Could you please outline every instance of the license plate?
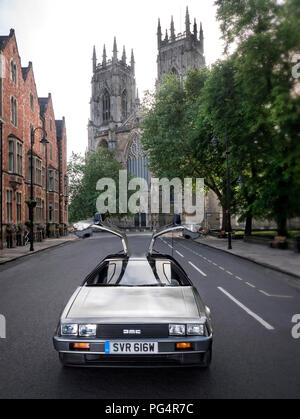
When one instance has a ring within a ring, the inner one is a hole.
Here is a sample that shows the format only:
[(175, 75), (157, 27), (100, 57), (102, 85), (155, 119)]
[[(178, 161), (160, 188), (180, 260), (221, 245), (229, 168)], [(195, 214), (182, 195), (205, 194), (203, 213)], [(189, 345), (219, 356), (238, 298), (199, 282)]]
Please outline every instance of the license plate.
[(158, 353), (158, 342), (105, 342), (105, 353), (108, 354), (153, 354)]

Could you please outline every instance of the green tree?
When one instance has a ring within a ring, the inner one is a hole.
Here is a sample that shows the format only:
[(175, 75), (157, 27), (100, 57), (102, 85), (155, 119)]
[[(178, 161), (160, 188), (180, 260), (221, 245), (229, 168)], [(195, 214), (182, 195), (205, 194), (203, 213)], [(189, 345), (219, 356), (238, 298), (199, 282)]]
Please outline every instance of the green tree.
[[(96, 190), (96, 186), (99, 179), (104, 178), (110, 178), (114, 180), (117, 186), (119, 184), (119, 170), (122, 170), (122, 166), (115, 158), (114, 150), (101, 148), (95, 153), (90, 153), (84, 158), (77, 154), (73, 154), (68, 165), (68, 171), (70, 182), (70, 196), (69, 217), (71, 222), (73, 222), (92, 217), (96, 211), (96, 202), (100, 192)], [(119, 188), (117, 187), (117, 201), (119, 196)]]
[[(252, 161), (245, 174), (246, 186), (241, 188), (243, 193), (249, 187), (255, 176), (255, 187), (254, 200), (250, 206), (251, 213), (258, 217), (265, 217), (276, 220), (279, 234), (287, 235), (287, 219), (299, 214), (299, 124), (299, 92), (295, 94), (295, 86), (298, 82), (292, 77), (291, 58), (299, 46), (299, 2), (292, 0), (287, 0), (283, 5), (274, 0), (256, 0), (248, 1), (220, 0), (215, 2), (218, 7), (217, 16), (221, 23), (221, 27), (227, 50), (235, 43), (236, 47), (235, 58), (237, 71), (235, 79), (245, 99), (242, 103), (243, 114), (248, 123), (247, 131), (253, 135), (248, 144), (242, 140), (243, 152), (253, 156)], [(247, 178), (247, 171), (249, 176), (249, 168), (252, 174), (251, 182)]]
[[(150, 106), (146, 107), (143, 123), (142, 143), (149, 156), (149, 165), (152, 172), (157, 176), (171, 178), (178, 177), (182, 179), (186, 177), (204, 178), (206, 186), (215, 192), (218, 197), (223, 208), (223, 212), (225, 216), (225, 174), (224, 155), (216, 152), (211, 143), (213, 131), (210, 121), (200, 105), (202, 100), (202, 92), (209, 74), (209, 69), (194, 70), (189, 73), (183, 87), (175, 75), (169, 75), (160, 89), (154, 96), (153, 100), (146, 99)], [(226, 219), (224, 215), (223, 220), (223, 229), (226, 225)]]

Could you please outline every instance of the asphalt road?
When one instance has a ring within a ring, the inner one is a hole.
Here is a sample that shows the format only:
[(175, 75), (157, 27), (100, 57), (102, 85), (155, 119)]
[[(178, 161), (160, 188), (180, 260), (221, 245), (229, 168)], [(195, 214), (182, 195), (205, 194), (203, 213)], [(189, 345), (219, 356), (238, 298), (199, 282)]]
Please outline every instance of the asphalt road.
[[(52, 337), (62, 310), (76, 287), (81, 283), (85, 276), (103, 257), (120, 249), (119, 240), (103, 234), (97, 234), (93, 238), (75, 242), (28, 257), (0, 267), (0, 313), (6, 317), (7, 327), (7, 339), (0, 339), (0, 398), (110, 398), (114, 399), (147, 398), (197, 398), (300, 398), (300, 340), (292, 337), (292, 317), (300, 312), (300, 289), (290, 277), (236, 257), (191, 241), (175, 240), (165, 239), (157, 244), (156, 248), (166, 253), (172, 253), (189, 275), (206, 303), (211, 308), (215, 328), (213, 361), (210, 370), (183, 369), (62, 369), (52, 345)], [(150, 235), (131, 235), (129, 241), (133, 249), (140, 250), (148, 246)]]

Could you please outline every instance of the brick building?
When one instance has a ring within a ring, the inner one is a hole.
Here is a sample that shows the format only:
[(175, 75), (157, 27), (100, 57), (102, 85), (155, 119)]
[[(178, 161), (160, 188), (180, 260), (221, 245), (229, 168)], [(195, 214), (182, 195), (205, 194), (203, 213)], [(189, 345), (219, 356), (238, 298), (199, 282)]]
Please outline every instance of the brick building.
[[(27, 67), (22, 67), (14, 30), (12, 29), (8, 36), (0, 36), (0, 136), (1, 160), (0, 165), (1, 187), (0, 230), (2, 235), (0, 241), (6, 245), (8, 235), (13, 237), (12, 244), (16, 244), (16, 235), (25, 235), (29, 214), (26, 202), (30, 199), (31, 185), (31, 138), (34, 138), (33, 153), (33, 181), (34, 187), (33, 194), (36, 205), (34, 212), (35, 230), (36, 240), (49, 235), (63, 234), (68, 221), (68, 190), (67, 167), (67, 143), (65, 119), (55, 120), (51, 93), (45, 98), (38, 98), (32, 63), (30, 61)], [(40, 143), (44, 129), (46, 133), (47, 145)]]

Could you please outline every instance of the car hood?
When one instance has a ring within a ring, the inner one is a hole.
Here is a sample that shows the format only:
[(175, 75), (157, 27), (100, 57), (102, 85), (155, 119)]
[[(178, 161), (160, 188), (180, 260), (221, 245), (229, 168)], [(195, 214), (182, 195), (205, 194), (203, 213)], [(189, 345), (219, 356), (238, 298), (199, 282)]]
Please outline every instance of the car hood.
[(82, 287), (76, 295), (74, 301), (70, 305), (68, 311), (65, 313), (66, 319), (91, 319), (105, 321), (136, 321), (136, 320), (143, 321), (163, 320), (167, 321), (176, 319), (181, 320), (197, 320), (201, 315), (198, 306), (203, 315), (205, 307), (201, 307), (201, 301), (196, 302), (193, 287), (159, 287), (155, 288), (147, 287)]

